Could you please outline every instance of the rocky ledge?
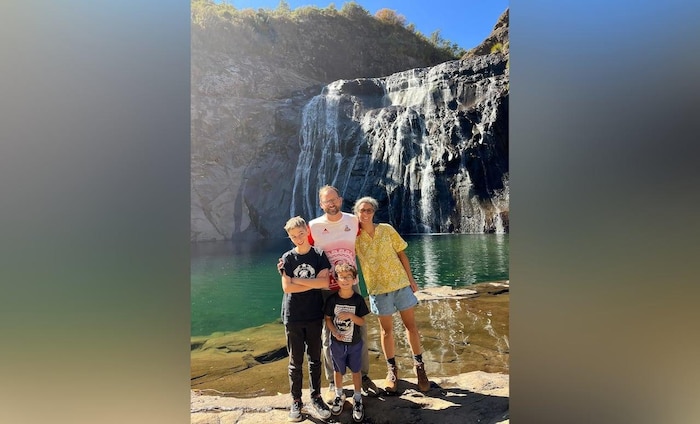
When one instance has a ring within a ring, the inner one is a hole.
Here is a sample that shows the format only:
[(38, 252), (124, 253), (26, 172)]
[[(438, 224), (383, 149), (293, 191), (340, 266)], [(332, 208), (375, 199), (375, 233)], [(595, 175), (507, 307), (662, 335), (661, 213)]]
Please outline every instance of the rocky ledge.
[[(385, 423), (501, 423), (509, 421), (509, 341), (509, 281), (477, 284), (465, 289), (453, 290), (448, 287), (427, 288), (416, 293), (422, 302), (416, 309), (416, 317), (421, 333), (427, 374), (431, 382), (431, 389), (425, 393), (419, 392), (411, 369), (412, 359), (397, 318), (397, 362), (399, 366), (399, 395), (365, 396), (366, 423), (376, 424)], [(191, 368), (191, 423), (198, 424), (234, 422), (244, 424), (285, 422), (290, 401), (287, 374), (287, 361), (283, 328), (279, 322), (233, 333), (220, 333), (205, 337), (192, 337)], [(375, 318), (368, 321), (370, 359), (370, 377), (381, 387), (386, 369), (379, 341), (379, 329)], [(350, 402), (346, 402), (345, 411), (326, 422), (352, 423)], [(346, 393), (350, 395), (352, 386), (348, 374), (345, 381)], [(305, 414), (306, 422), (323, 422), (312, 415)], [(304, 401), (308, 403), (309, 395), (307, 388), (304, 392)], [(304, 385), (308, 385), (308, 376), (304, 375)]]

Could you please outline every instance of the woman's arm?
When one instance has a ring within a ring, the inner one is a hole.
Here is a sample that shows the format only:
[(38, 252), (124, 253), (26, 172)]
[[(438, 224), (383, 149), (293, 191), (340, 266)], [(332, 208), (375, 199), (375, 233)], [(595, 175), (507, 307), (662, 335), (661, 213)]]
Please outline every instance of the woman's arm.
[(403, 250), (396, 253), (408, 277), (412, 291), (415, 292), (419, 289), (412, 273), (408, 257)]

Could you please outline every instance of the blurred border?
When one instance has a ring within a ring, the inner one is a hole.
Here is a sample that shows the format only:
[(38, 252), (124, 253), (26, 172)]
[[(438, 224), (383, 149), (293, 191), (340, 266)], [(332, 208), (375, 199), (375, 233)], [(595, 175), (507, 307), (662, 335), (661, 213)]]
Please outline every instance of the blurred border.
[[(0, 41), (2, 47), (0, 177), (2, 243), (0, 253), (2, 353), (1, 422), (80, 422), (189, 423), (189, 2), (115, 2), (104, 4), (69, 2), (11, 2), (3, 10)], [(697, 149), (698, 119), (693, 116), (698, 98), (698, 6), (690, 2), (527, 2), (512, 2), (510, 14), (511, 94), (511, 417), (516, 423), (583, 422), (685, 423), (700, 415), (695, 397), (698, 392), (697, 285)]]
[(510, 9), (511, 67), (510, 155), (511, 163), (511, 419), (516, 423), (624, 423), (686, 422), (700, 415), (695, 397), (700, 379), (693, 359), (698, 357), (697, 263), (694, 246), (698, 239), (697, 208), (699, 202), (697, 165), (698, 119), (692, 116), (698, 102), (700, 85), (691, 83), (700, 70), (699, 41), (697, 23), (700, 6), (685, 2), (513, 2)]
[(3, 6), (0, 27), (2, 113), (0, 117), (0, 227), (3, 231), (0, 252), (0, 319), (2, 331), (1, 366), (2, 370), (0, 423), (189, 423), (189, 160), (190, 17), (188, 1), (162, 2), (135, 1), (87, 2), (70, 1), (11, 2)]

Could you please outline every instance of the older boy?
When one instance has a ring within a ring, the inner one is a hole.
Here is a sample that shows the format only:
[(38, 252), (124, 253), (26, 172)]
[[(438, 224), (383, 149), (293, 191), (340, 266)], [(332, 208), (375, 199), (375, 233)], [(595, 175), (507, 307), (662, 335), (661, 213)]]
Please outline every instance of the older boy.
[(288, 371), (291, 395), (293, 400), (287, 420), (297, 422), (302, 420), (301, 410), (303, 406), (301, 399), (302, 389), (304, 352), (308, 355), (311, 398), (311, 405), (317, 416), (324, 420), (331, 416), (331, 412), (321, 396), (321, 336), (323, 324), (323, 297), (320, 289), (328, 288), (330, 263), (324, 252), (308, 243), (307, 224), (303, 218), (298, 216), (288, 220), (284, 227), (295, 247), (282, 255), (280, 272), (282, 289), (284, 293), (281, 312), (285, 330), (289, 360)]

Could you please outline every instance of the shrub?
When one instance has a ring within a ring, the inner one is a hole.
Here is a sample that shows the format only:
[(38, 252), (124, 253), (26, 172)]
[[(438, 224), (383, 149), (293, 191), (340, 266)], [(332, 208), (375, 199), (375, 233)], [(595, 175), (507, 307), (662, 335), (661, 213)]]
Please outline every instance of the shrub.
[(365, 16), (370, 16), (369, 12), (357, 3), (353, 1), (351, 1), (343, 4), (343, 5), (340, 11), (341, 14), (351, 19), (356, 18), (361, 18)]
[(375, 17), (381, 21), (393, 25), (404, 27), (406, 24), (406, 18), (402, 15), (398, 14), (393, 10), (384, 8), (379, 10), (375, 13)]

